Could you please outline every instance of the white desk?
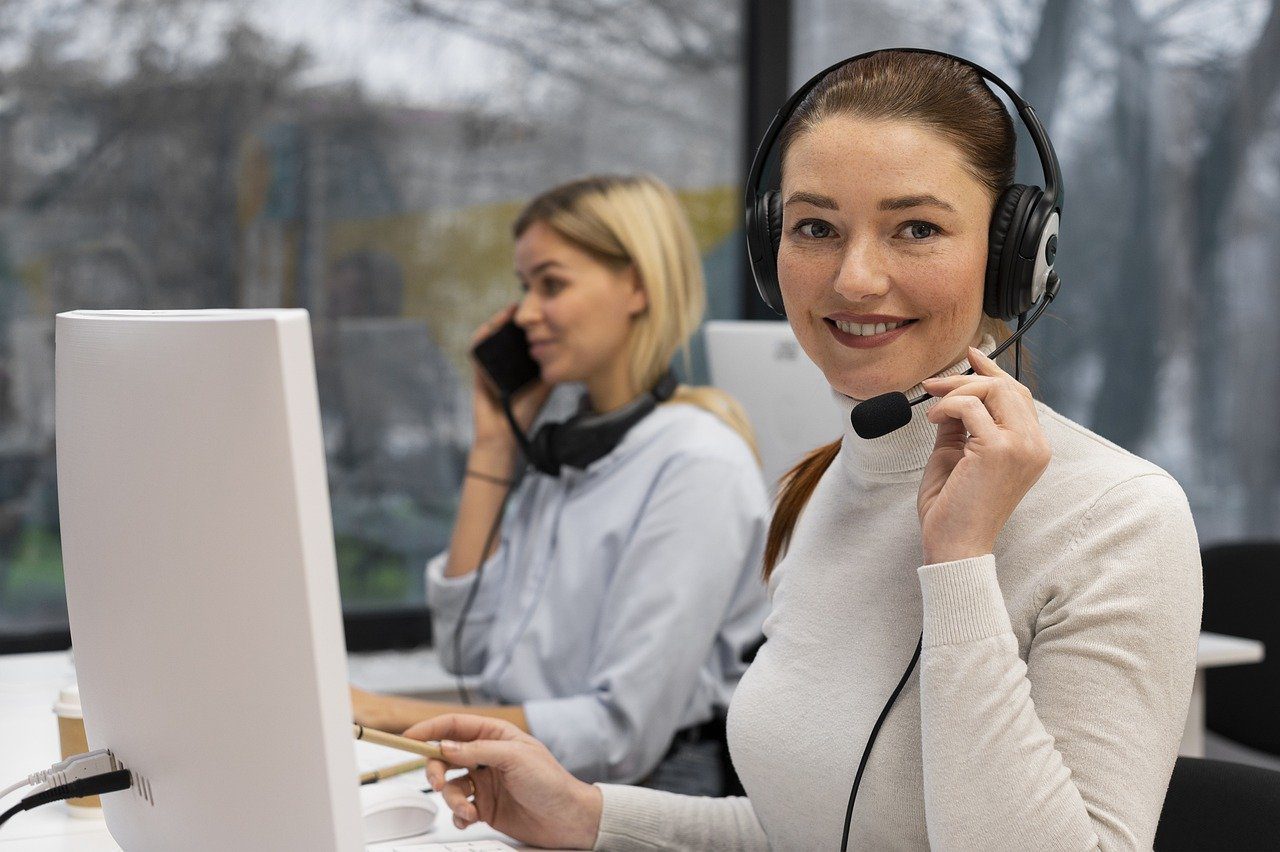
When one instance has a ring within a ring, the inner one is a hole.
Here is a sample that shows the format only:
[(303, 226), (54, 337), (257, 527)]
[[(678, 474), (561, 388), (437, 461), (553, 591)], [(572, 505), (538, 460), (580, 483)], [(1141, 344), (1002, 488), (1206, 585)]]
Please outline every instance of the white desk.
[[(69, 653), (54, 653), (0, 656), (0, 785), (6, 785), (35, 770), (45, 768), (60, 758), (57, 731), (51, 708), (59, 689), (75, 679)], [(117, 847), (100, 819), (73, 818), (62, 804), (53, 804), (18, 815), (0, 829), (0, 852), (119, 852)], [(354, 657), (350, 667), (353, 681), (370, 689), (447, 697), (457, 689), (453, 677), (444, 672), (431, 651), (415, 651)], [(1264, 648), (1262, 642), (1202, 632), (1198, 649), (1198, 665), (1181, 753), (1201, 757), (1204, 749), (1204, 668), (1251, 663), (1263, 660)], [(500, 837), (481, 824), (461, 832), (453, 827), (449, 810), (441, 801), (435, 830), (419, 839), (368, 846), (369, 852), (388, 852), (400, 844)], [(400, 753), (359, 742), (361, 769), (393, 763), (404, 758)], [(422, 780), (416, 773), (381, 783), (415, 784)]]
[[(51, 707), (59, 690), (75, 679), (69, 652), (0, 656), (0, 779), (0, 788), (36, 770), (46, 768), (60, 757), (57, 729)], [(101, 818), (73, 817), (64, 804), (56, 803), (16, 815), (0, 829), (0, 852), (120, 852)], [(444, 695), (457, 688), (453, 677), (444, 672), (431, 652), (389, 653), (351, 659), (351, 673), (373, 688), (388, 689), (399, 686), (406, 691)], [(435, 829), (422, 837), (367, 846), (368, 852), (391, 852), (396, 846), (457, 840), (507, 839), (483, 824), (461, 831), (454, 827), (448, 807), (440, 800)], [(406, 760), (404, 753), (362, 742), (354, 743), (361, 771)], [(380, 783), (385, 784), (426, 785), (422, 773), (410, 773)], [(20, 800), (19, 793), (5, 799), (8, 807)], [(416, 675), (409, 664), (419, 667)]]
[(1188, 756), (1203, 757), (1205, 753), (1205, 672), (1206, 668), (1262, 662), (1265, 652), (1264, 644), (1259, 641), (1206, 632), (1201, 632), (1197, 654), (1197, 668), (1193, 685), (1193, 690), (1180, 753)]

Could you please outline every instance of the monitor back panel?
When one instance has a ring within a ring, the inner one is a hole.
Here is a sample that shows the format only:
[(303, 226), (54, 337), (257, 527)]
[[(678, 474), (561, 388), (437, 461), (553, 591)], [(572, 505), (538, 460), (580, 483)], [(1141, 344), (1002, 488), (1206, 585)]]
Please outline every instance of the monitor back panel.
[(196, 312), (73, 312), (58, 316), (56, 326), (56, 429), (62, 546), (73, 647), (90, 747), (110, 747), (135, 774), (134, 790), (103, 797), (107, 826), (118, 843), (129, 850), (359, 849), (361, 836), (340, 610), (309, 326), (305, 311), (200, 311)]
[(843, 419), (831, 388), (820, 370), (801, 349), (788, 323), (777, 321), (710, 321), (706, 325), (707, 352), (712, 383), (735, 397), (743, 405), (755, 431), (767, 484), (775, 489), (778, 478), (807, 452), (840, 437), (843, 430)]

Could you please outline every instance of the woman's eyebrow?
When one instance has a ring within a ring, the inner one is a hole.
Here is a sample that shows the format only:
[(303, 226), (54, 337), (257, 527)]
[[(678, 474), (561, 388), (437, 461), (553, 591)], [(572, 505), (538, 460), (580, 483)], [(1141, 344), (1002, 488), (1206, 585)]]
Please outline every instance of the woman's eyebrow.
[[(537, 275), (550, 269), (556, 267), (565, 268), (564, 264), (554, 259), (542, 262), (532, 268), (529, 272), (530, 277)], [(518, 279), (520, 276), (520, 272), (518, 269), (514, 271)]]
[(804, 191), (796, 191), (789, 196), (784, 205), (788, 206), (794, 203), (806, 203), (821, 208), (833, 210), (839, 210), (839, 204), (831, 197), (815, 193)]
[(950, 212), (955, 212), (955, 208), (947, 202), (931, 194), (921, 194), (884, 199), (879, 202), (878, 208), (883, 211), (892, 211), (908, 209), (920, 206), (934, 206)]

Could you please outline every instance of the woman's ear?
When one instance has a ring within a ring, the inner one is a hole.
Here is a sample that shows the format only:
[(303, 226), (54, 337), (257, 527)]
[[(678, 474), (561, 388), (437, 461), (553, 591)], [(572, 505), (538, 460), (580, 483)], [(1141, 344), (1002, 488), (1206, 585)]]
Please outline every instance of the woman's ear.
[(633, 317), (641, 315), (648, 310), (648, 300), (647, 291), (634, 264), (629, 264), (623, 272), (625, 282), (629, 289), (628, 304), (628, 315)]

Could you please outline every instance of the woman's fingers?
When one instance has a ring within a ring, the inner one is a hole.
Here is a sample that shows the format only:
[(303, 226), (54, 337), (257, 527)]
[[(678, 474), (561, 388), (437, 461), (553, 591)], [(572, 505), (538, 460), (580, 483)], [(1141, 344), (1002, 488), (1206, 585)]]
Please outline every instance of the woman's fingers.
[(965, 376), (963, 381), (950, 381), (956, 377), (926, 382), (925, 388), (931, 395), (941, 398), (950, 398), (966, 395), (982, 400), (996, 421), (1005, 427), (1014, 426), (1036, 419), (1033, 399), (1024, 386), (1007, 378)]
[(441, 740), (441, 748), (444, 756), (450, 765), (469, 769), (491, 767), (500, 771), (513, 768), (519, 763), (522, 756), (527, 754), (527, 747), (524, 742), (505, 740), (477, 740), (469, 742), (461, 742), (450, 740)]
[(974, 375), (963, 374), (926, 379), (923, 383), (924, 390), (932, 396), (943, 398), (954, 395), (970, 395), (982, 400), (996, 421), (1005, 426), (1028, 425), (1037, 420), (1032, 395), (1028, 389), (1000, 368), (997, 363), (975, 348), (970, 347), (970, 362), (976, 371)]
[(494, 314), (478, 327), (471, 340), (472, 348), (481, 341), (495, 332), (508, 321), (512, 319), (520, 303), (514, 301)]
[(464, 820), (469, 823), (480, 819), (477, 804), (472, 801), (476, 789), (472, 777), (468, 774), (464, 774), (445, 783), (440, 791), (445, 802), (455, 816)]
[(442, 740), (469, 741), (479, 739), (518, 739), (526, 736), (516, 726), (504, 720), (471, 714), (449, 713), (421, 721), (412, 726), (404, 732), (404, 736), (422, 741), (431, 740)]
[(970, 364), (978, 375), (1012, 378), (996, 361), (976, 347), (971, 346), (968, 351)]
[(431, 759), (427, 761), (426, 771), (426, 775), (428, 782), (433, 790), (440, 791), (446, 782), (445, 774), (449, 767), (443, 760)]
[(941, 424), (946, 417), (962, 422), (966, 431), (976, 438), (996, 439), (999, 435), (1000, 429), (983, 403), (978, 397), (971, 395), (950, 395), (938, 401), (929, 411), (926, 417), (933, 423)]

